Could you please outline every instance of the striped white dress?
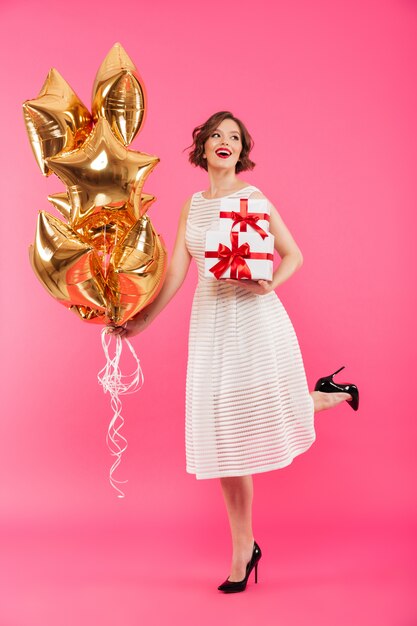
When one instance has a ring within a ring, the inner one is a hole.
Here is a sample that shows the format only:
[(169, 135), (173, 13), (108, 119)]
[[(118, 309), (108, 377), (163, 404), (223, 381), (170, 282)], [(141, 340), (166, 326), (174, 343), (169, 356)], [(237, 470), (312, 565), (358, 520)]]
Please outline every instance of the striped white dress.
[[(275, 291), (262, 295), (256, 295), (237, 285), (220, 280), (204, 278), (205, 232), (209, 229), (217, 229), (220, 199), (205, 199), (200, 191), (193, 195), (186, 226), (186, 246), (197, 263), (199, 277), (192, 305), (189, 335), (186, 387), (186, 414), (185, 423), (186, 471), (196, 475), (197, 479), (245, 475), (278, 469), (291, 463), (294, 457), (306, 451), (315, 440), (314, 419), (314, 404), (309, 392), (302, 358), (296, 334), (290, 319)], [(251, 185), (226, 197), (245, 198), (258, 189)]]

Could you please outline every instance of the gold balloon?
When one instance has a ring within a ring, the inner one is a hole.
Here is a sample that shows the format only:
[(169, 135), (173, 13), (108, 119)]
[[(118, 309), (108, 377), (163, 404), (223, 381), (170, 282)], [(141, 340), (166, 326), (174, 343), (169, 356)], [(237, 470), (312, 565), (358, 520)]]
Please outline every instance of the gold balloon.
[(162, 286), (166, 269), (166, 249), (163, 240), (155, 231), (146, 213), (156, 197), (142, 191), (145, 180), (159, 161), (158, 157), (125, 148), (140, 129), (145, 114), (145, 92), (136, 68), (120, 44), (116, 44), (104, 60), (97, 74), (93, 90), (94, 127), (92, 117), (73, 91), (56, 70), (51, 70), (38, 98), (24, 103), (25, 119), (29, 136), (37, 160), (44, 174), (55, 173), (66, 186), (66, 191), (49, 195), (48, 199), (66, 220), (67, 224), (45, 212), (40, 212), (34, 245), (30, 247), (31, 264), (38, 278), (52, 296), (72, 310), (80, 318), (88, 322), (124, 324), (155, 298)]
[(46, 159), (64, 151), (69, 151), (81, 145), (90, 132), (92, 125), (92, 119), (88, 110), (69, 85), (63, 78), (56, 69), (52, 68), (49, 72), (44, 84), (37, 98), (26, 101), (23, 105), (24, 118), (29, 139), (37, 162), (42, 172), (46, 176), (51, 175), (51, 170), (47, 167)]
[(92, 98), (92, 111), (95, 122), (101, 117), (107, 119), (114, 134), (125, 145), (129, 145), (133, 140), (144, 122), (146, 106), (146, 96), (144, 87), (136, 67), (120, 43), (116, 43), (105, 58), (97, 73), (93, 87)]
[[(71, 208), (71, 204), (67, 192), (61, 192), (59, 193), (48, 195), (48, 199), (51, 203), (61, 214), (68, 222), (70, 220)], [(149, 208), (156, 199), (154, 195), (142, 193), (140, 199), (138, 208), (135, 214), (137, 213), (139, 218), (146, 214)], [(126, 212), (132, 213), (132, 209), (125, 207)]]
[(32, 266), (39, 280), (51, 295), (64, 305), (79, 305), (86, 306), (104, 313), (107, 307), (105, 292), (105, 286), (95, 252), (92, 246), (80, 240), (77, 234), (67, 225), (45, 212), (39, 212), (36, 236), (34, 245), (30, 247), (30, 257)]
[(126, 149), (113, 135), (107, 120), (100, 118), (85, 143), (76, 150), (47, 159), (47, 165), (67, 186), (71, 207), (70, 223), (76, 229), (85, 218), (104, 207), (117, 208), (125, 207), (134, 220), (140, 217), (141, 190), (146, 178), (159, 161), (159, 157)]
[(102, 211), (92, 216), (91, 223), (86, 223), (83, 239), (67, 225), (45, 212), (40, 211), (38, 219), (38, 225), (34, 245), (30, 247), (31, 264), (39, 280), (51, 295), (64, 305), (68, 306), (83, 320), (96, 323), (114, 323), (120, 326), (133, 317), (156, 297), (163, 283), (167, 257), (165, 245), (162, 238), (155, 231), (148, 216), (141, 217), (126, 233), (126, 215), (122, 214), (117, 222), (117, 212)]
[(111, 292), (110, 301), (110, 316), (116, 325), (121, 325), (133, 317), (157, 296), (162, 285), (166, 267), (167, 256), (165, 245), (162, 238), (156, 233), (149, 218), (144, 216), (133, 226), (124, 239), (114, 250), (111, 260), (112, 272), (109, 277), (108, 284)]

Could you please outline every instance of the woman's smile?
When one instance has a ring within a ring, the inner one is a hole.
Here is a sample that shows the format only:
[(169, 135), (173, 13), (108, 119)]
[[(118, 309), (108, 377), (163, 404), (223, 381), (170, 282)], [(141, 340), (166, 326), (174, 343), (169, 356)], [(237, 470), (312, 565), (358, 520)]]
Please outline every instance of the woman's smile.
[(217, 149), (216, 148), (215, 152), (217, 156), (224, 159), (229, 157), (232, 153), (230, 149), (225, 147), (221, 147)]

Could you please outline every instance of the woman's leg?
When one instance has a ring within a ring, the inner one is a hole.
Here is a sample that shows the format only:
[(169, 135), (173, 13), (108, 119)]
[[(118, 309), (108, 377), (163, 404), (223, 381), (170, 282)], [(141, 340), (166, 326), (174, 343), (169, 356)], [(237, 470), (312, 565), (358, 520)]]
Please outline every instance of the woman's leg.
[(230, 477), (221, 477), (220, 480), (229, 520), (232, 538), (233, 551), (231, 567), (229, 578), (230, 581), (238, 581), (243, 579), (246, 574), (246, 565), (250, 560), (252, 555), (254, 538), (253, 534), (252, 525), (253, 482), (251, 474), (246, 476)]
[[(246, 573), (246, 566), (252, 555), (254, 538), (252, 524), (253, 481), (251, 475), (233, 477), (221, 477), (220, 481), (228, 515), (232, 538), (233, 552), (229, 581), (235, 581), (242, 580)], [(350, 394), (344, 392), (328, 393), (314, 391), (309, 394), (313, 397), (315, 413), (332, 407), (351, 398)]]
[(309, 393), (313, 399), (314, 403), (314, 411), (317, 412), (328, 409), (347, 400), (352, 399), (352, 396), (350, 394), (343, 392), (328, 393), (315, 391)]

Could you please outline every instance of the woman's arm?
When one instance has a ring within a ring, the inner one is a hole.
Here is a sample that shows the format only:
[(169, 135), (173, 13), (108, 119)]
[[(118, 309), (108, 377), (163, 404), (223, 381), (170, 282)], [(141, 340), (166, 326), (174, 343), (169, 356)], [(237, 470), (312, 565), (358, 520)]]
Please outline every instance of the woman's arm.
[[(272, 281), (261, 280), (257, 281), (226, 279), (229, 282), (237, 283), (260, 295), (263, 295), (275, 289), (286, 281), (297, 270), (302, 266), (303, 258), (301, 251), (277, 210), (271, 202), (267, 199), (270, 209), (270, 232), (274, 237), (274, 246), (282, 260), (275, 271), (274, 270)], [(253, 192), (249, 198), (267, 198), (260, 192)]]
[(296, 271), (303, 265), (303, 257), (301, 251), (289, 230), (282, 219), (274, 205), (268, 200), (270, 208), (270, 231), (274, 238), (274, 246), (282, 260), (274, 272), (272, 282), (272, 289), (274, 289), (286, 281)]
[(154, 301), (137, 314), (133, 320), (128, 321), (126, 329), (126, 336), (134, 336), (140, 332), (153, 321), (158, 314), (163, 310), (181, 286), (187, 274), (190, 264), (192, 258), (186, 246), (185, 237), (186, 222), (191, 202), (191, 197), (184, 205), (181, 211), (173, 253), (165, 278), (163, 285), (158, 295)]

